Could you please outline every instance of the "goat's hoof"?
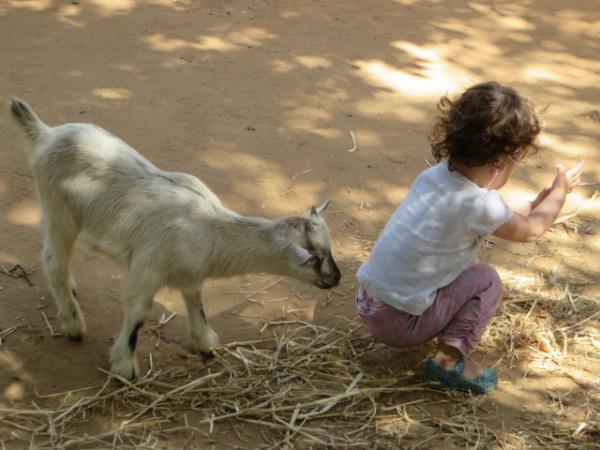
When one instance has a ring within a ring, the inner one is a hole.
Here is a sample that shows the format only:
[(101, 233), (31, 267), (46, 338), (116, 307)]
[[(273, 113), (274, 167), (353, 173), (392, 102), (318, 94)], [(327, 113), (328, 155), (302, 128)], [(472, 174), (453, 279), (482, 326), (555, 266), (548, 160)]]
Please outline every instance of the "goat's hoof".
[(208, 351), (200, 351), (201, 355), (207, 359), (211, 359), (215, 357), (215, 355), (214, 351), (210, 350)]
[(85, 329), (85, 325), (81, 319), (78, 317), (68, 322), (63, 322), (62, 332), (70, 341), (79, 342), (83, 340)]
[(73, 342), (81, 342), (83, 339), (83, 333), (81, 332), (77, 332), (73, 333), (66, 333), (66, 338)]
[(119, 375), (124, 378), (128, 380), (133, 380), (138, 377), (139, 370), (136, 361), (126, 358), (115, 361), (113, 361), (111, 367), (111, 372)]

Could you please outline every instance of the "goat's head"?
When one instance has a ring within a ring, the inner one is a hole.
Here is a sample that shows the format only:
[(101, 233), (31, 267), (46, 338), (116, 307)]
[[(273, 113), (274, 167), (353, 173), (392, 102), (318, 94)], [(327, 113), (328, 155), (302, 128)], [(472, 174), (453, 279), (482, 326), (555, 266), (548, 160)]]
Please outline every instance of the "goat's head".
[(306, 215), (285, 218), (280, 221), (280, 228), (284, 242), (287, 265), (285, 272), (292, 277), (311, 283), (322, 289), (330, 289), (338, 285), (341, 277), (341, 273), (334, 260), (331, 251), (331, 244), (329, 231), (325, 220), (321, 217), (321, 213), (330, 205), (328, 200), (318, 207), (313, 207)]

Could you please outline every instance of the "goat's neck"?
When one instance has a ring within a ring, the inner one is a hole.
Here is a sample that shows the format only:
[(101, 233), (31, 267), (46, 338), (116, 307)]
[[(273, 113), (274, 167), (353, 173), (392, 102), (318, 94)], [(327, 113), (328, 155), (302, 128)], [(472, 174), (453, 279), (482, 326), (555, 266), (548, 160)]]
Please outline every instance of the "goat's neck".
[(216, 262), (211, 275), (215, 277), (238, 275), (248, 273), (268, 272), (270, 273), (277, 272), (283, 261), (283, 256), (274, 243), (274, 235), (276, 222), (268, 219), (242, 216), (235, 214), (218, 223), (219, 233), (219, 244), (214, 250), (216, 254)]

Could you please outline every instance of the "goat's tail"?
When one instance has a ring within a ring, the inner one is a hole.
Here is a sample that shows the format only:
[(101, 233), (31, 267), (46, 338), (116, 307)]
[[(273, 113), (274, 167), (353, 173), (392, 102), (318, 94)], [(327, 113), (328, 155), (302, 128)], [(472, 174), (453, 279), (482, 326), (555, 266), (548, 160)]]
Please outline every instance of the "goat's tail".
[(37, 140), (42, 133), (48, 129), (48, 126), (41, 121), (29, 105), (25, 102), (18, 99), (13, 99), (11, 105), (11, 114), (24, 131), (28, 138), (32, 141)]

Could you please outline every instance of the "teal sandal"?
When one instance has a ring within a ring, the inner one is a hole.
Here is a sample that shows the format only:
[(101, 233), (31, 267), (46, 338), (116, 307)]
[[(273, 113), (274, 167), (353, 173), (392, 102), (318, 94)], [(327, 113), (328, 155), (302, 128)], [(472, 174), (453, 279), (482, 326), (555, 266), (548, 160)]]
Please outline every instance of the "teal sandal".
[(446, 390), (454, 390), (479, 394), (483, 394), (492, 391), (497, 387), (498, 381), (497, 373), (492, 368), (485, 368), (483, 373), (480, 377), (470, 380), (466, 380), (461, 377), (465, 364), (464, 360), (460, 359), (453, 369), (446, 369), (438, 365), (430, 358), (425, 366), (424, 376), (425, 380), (439, 383), (436, 387)]

